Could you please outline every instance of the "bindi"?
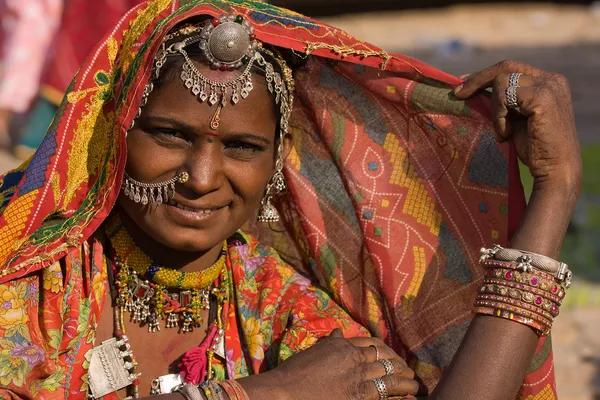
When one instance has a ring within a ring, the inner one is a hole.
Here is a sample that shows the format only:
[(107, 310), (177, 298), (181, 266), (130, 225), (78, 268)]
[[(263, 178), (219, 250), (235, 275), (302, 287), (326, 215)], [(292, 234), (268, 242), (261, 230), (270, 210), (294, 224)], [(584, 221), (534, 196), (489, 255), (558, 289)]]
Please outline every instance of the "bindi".
[(206, 131), (205, 136), (207, 136), (207, 141), (208, 143), (212, 143), (214, 142), (214, 138), (217, 138), (219, 135), (217, 133), (213, 132), (207, 132)]

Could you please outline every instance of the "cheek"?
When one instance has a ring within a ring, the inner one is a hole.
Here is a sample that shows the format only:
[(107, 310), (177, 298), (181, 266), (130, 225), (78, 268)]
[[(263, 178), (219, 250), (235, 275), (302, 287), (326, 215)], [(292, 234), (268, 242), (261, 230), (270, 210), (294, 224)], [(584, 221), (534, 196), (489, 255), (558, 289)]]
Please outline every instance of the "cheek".
[(263, 196), (266, 186), (273, 174), (274, 162), (269, 156), (265, 156), (259, 161), (251, 163), (241, 163), (230, 168), (227, 174), (233, 190), (242, 198), (245, 203), (254, 205), (258, 205)]
[(152, 182), (164, 175), (173, 175), (183, 163), (185, 159), (185, 153), (181, 151), (170, 149), (159, 145), (151, 136), (138, 131), (133, 131), (128, 135), (127, 142), (127, 155), (128, 153), (127, 167), (128, 173), (133, 177), (144, 182)]

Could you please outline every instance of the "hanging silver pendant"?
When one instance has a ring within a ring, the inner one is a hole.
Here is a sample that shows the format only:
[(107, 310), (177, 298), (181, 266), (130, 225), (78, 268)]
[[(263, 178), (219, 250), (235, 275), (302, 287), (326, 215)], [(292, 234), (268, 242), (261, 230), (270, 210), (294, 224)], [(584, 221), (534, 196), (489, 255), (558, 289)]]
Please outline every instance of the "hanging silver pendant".
[(100, 345), (92, 349), (88, 374), (90, 392), (93, 397), (98, 399), (106, 395), (120, 390), (132, 384), (132, 383), (140, 374), (133, 374), (129, 371), (135, 366), (132, 362), (127, 360), (130, 356), (129, 350), (122, 351), (127, 341), (111, 338)]
[(150, 394), (154, 396), (164, 394), (168, 394), (173, 392), (183, 385), (185, 384), (181, 375), (179, 374), (169, 374), (157, 378), (152, 381), (151, 386), (151, 390)]

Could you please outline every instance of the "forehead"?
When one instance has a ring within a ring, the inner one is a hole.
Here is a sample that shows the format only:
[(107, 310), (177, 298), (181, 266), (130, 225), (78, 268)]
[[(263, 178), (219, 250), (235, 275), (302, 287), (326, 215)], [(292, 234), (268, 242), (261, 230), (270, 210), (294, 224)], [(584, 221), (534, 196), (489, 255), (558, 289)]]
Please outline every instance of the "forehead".
[[(207, 102), (203, 102), (188, 89), (180, 77), (181, 71), (181, 63), (176, 63), (169, 72), (169, 78), (163, 80), (161, 84), (150, 94), (147, 105), (143, 108), (142, 118), (150, 116), (158, 116), (179, 121), (202, 132), (208, 128), (218, 106), (212, 106)], [(265, 78), (253, 70), (252, 75), (253, 88), (248, 97), (240, 100), (236, 105), (232, 104), (230, 88), (228, 92), (226, 104), (221, 111), (220, 117), (221, 122), (217, 133), (225, 133), (229, 132), (258, 134), (273, 139), (278, 116), (273, 95), (267, 90)], [(201, 63), (194, 61), (196, 67), (207, 78), (220, 83), (225, 83), (239, 77), (240, 71), (228, 71), (224, 72), (213, 70)], [(217, 88), (219, 94), (221, 89)], [(167, 70), (161, 73), (166, 74)]]

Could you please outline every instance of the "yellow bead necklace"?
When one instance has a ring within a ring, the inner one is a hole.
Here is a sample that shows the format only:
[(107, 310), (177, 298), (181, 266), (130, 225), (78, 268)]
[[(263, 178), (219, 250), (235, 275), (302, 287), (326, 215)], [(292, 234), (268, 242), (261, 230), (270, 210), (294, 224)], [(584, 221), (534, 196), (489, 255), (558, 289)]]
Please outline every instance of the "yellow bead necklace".
[(227, 242), (224, 241), (221, 253), (217, 261), (210, 267), (204, 271), (188, 272), (181, 272), (174, 269), (164, 267), (155, 263), (137, 246), (123, 225), (119, 216), (115, 213), (107, 222), (106, 229), (107, 234), (121, 262), (132, 268), (138, 275), (156, 284), (169, 288), (173, 288), (187, 290), (204, 288), (212, 284), (218, 277), (225, 264), (227, 251)]

